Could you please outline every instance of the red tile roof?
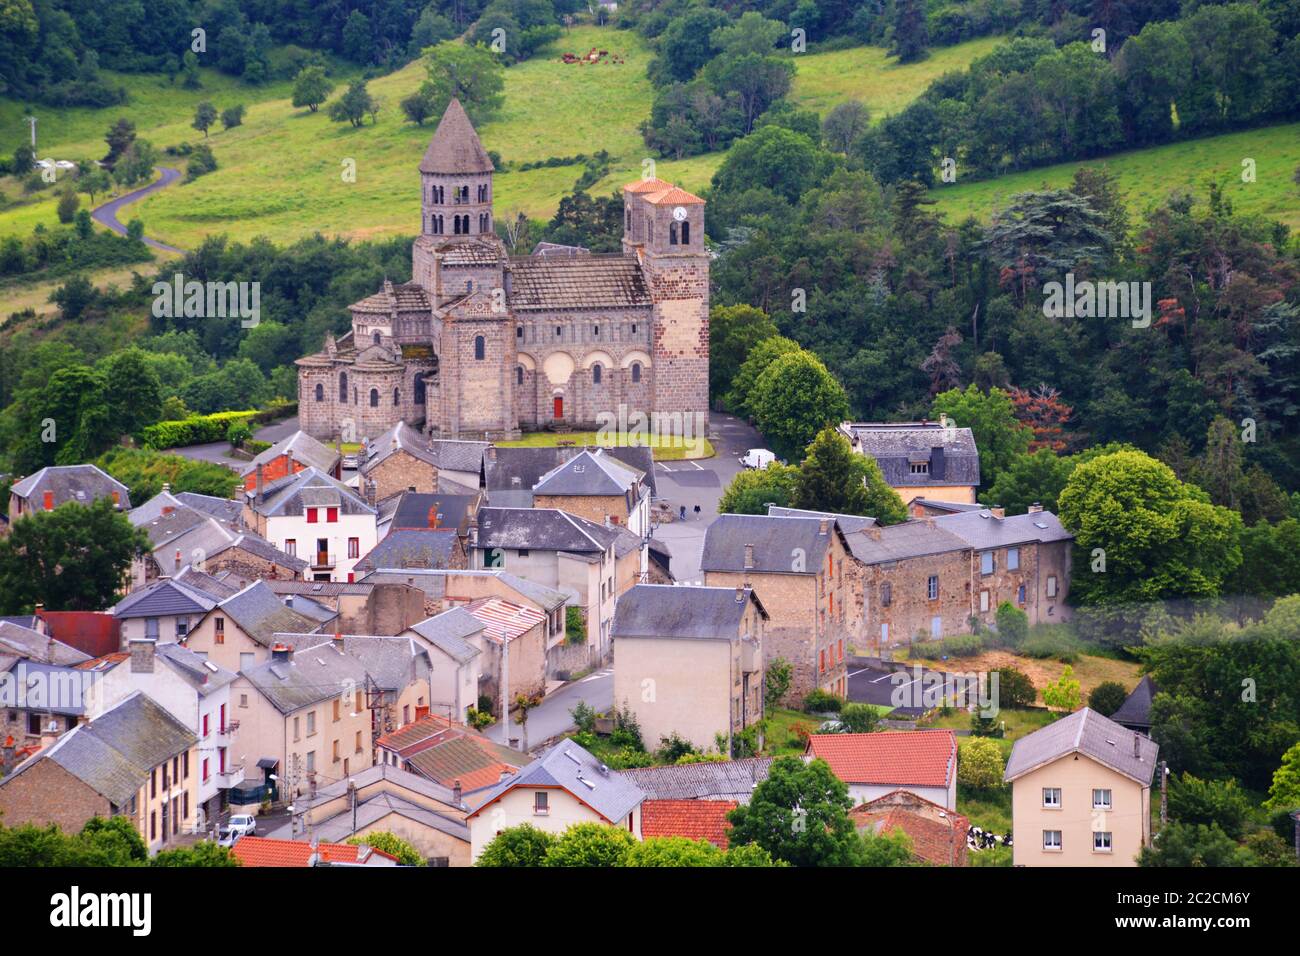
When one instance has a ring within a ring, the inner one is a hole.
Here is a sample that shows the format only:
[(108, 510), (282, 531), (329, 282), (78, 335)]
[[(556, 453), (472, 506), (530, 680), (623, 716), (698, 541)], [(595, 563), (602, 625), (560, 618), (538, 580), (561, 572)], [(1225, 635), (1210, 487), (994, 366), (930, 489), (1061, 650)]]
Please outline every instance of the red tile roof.
[(851, 784), (890, 784), (906, 786), (948, 787), (955, 775), (957, 748), (955, 736), (951, 730), (916, 731), (855, 734), (815, 734), (810, 736), (806, 753), (826, 761), (838, 779)]
[[(237, 840), (230, 854), (238, 859), (243, 866), (260, 867), (305, 867), (309, 865), (313, 850), (309, 843), (252, 836), (245, 836)], [(320, 843), (316, 848), (320, 861), (327, 863), (360, 863), (375, 853), (396, 861), (391, 855), (373, 848), (353, 845)]]
[(913, 853), (917, 858), (934, 865), (966, 866), (968, 818), (906, 791), (898, 790), (852, 809), (849, 814), (856, 828), (861, 831), (869, 828), (875, 833), (903, 831), (911, 838)]
[(448, 787), (460, 786), (467, 793), (498, 783), (504, 774), (511, 774), (528, 762), (524, 755), (496, 744), (477, 731), (437, 715), (427, 715), (379, 738), (376, 746), (397, 753), (408, 769)]
[(514, 640), (545, 621), (545, 615), (531, 607), (523, 606), (494, 597), (483, 597), (468, 604), (463, 607), (484, 625), (486, 637), (496, 643)]
[(727, 814), (737, 806), (737, 802), (718, 800), (647, 800), (642, 803), (642, 819), (641, 824), (643, 837), (655, 837), (678, 836), (696, 840), (704, 839), (724, 850), (728, 847), (728, 832), (731, 824), (727, 821)]

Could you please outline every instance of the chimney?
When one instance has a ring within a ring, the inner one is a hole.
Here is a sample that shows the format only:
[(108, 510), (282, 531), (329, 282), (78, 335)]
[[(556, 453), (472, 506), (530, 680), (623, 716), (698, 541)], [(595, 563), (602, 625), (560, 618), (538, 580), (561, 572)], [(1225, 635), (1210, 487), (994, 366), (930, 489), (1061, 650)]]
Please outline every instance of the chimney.
[(1027, 510), (1029, 514), (1033, 514), (1042, 513), (1044, 510), (1043, 505), (1039, 502), (1034, 502), (1029, 506)]
[(744, 570), (750, 570), (754, 569), (754, 545), (751, 543), (746, 543), (744, 547)]
[(428, 717), (430, 712), (429, 705), (417, 705), (415, 709), (415, 717), (417, 721)]
[(376, 507), (377, 491), (377, 484), (372, 480), (367, 480), (365, 484), (365, 490), (367, 503), (372, 507)]
[(1005, 508), (1000, 505), (994, 505), (990, 510), (993, 517), (1000, 520), (1005, 518)]
[(495, 445), (490, 445), (486, 451), (486, 457), (488, 461), (493, 462), (497, 461), (497, 450)]
[(1138, 734), (1134, 733), (1133, 738), (1133, 754), (1134, 758), (1140, 758), (1140, 743)]
[(182, 553), (180, 549), (176, 549), (174, 556), (174, 568), (178, 573), (181, 569), (182, 565)]
[(829, 530), (829, 519), (825, 517), (821, 517), (819, 524), (819, 535), (826, 535)]
[(258, 464), (255, 471), (256, 478), (255, 491), (255, 503), (259, 505), (262, 501), (264, 493), (264, 465)]
[(171, 489), (171, 485), (170, 482), (164, 482), (162, 486), (162, 493), (170, 493)]
[(344, 640), (341, 631), (336, 630), (336, 631), (333, 637), (333, 645), (339, 652), (343, 652), (344, 648)]
[(736, 602), (739, 604), (743, 604), (745, 599), (745, 587), (742, 585), (737, 585), (735, 589), (736, 593)]
[(458, 778), (454, 780), (452, 791), (453, 803), (457, 805), (461, 804), (462, 792), (462, 787), (461, 780)]
[(161, 514), (165, 516), (174, 513), (174, 507), (169, 505), (165, 505), (161, 510)]
[(145, 674), (154, 673), (154, 665), (156, 641), (151, 638), (134, 638), (129, 641), (130, 665), (130, 672)]
[(277, 643), (272, 646), (272, 662), (287, 663), (291, 661), (292, 655), (292, 650), (289, 646), (282, 643)]

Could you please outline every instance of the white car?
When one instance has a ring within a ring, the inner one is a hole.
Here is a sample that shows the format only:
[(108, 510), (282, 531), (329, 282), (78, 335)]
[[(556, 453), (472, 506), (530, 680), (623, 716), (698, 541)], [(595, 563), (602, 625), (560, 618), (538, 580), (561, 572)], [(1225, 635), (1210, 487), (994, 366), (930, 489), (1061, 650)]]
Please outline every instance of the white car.
[(222, 846), (232, 846), (242, 836), (256, 834), (256, 821), (253, 815), (234, 815), (220, 831), (218, 844)]
[(775, 454), (767, 449), (756, 448), (749, 449), (745, 455), (740, 457), (739, 461), (744, 467), (759, 470), (765, 469), (776, 460)]

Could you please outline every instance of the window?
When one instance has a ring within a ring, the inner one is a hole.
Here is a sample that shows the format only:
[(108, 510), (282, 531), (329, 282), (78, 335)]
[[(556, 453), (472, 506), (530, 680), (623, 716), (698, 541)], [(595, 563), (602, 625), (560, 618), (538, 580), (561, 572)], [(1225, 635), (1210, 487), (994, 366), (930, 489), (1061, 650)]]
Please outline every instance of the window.
[(476, 360), (483, 360), (485, 357), (485, 340), (483, 336), (476, 336), (474, 340), (474, 356)]
[(306, 716), (306, 728), (307, 736), (315, 735), (316, 729), (315, 711), (310, 711)]
[(1095, 831), (1093, 834), (1093, 851), (1100, 853), (1110, 853), (1112, 849), (1112, 833), (1109, 831)]
[(819, 671), (826, 671), (826, 652), (823, 648), (819, 653)]
[(599, 325), (593, 325), (593, 337), (599, 337), (600, 331)]
[(1109, 789), (1092, 789), (1092, 804), (1094, 810), (1110, 810), (1112, 807), (1112, 791)]
[(248, 694), (240, 694), (240, 705), (241, 709), (246, 709), (248, 706)]
[(337, 739), (332, 742), (332, 754), (333, 762), (337, 763), (341, 760), (340, 743)]
[(371, 388), (369, 395), (369, 406), (373, 408), (378, 407), (379, 403), (379, 390)]
[(414, 398), (415, 404), (423, 405), (426, 401), (426, 384), (422, 378), (418, 377), (414, 381)]
[(333, 708), (333, 721), (338, 722), (341, 718), (341, 712), (340, 701), (336, 699), (332, 702)]
[(889, 623), (881, 623), (881, 642), (882, 646), (888, 643), (889, 636)]
[(252, 652), (241, 652), (240, 657), (239, 666), (241, 671), (246, 671), (251, 669), (256, 663), (256, 655)]
[(596, 385), (601, 384), (602, 378), (602, 367), (598, 364), (592, 365), (592, 383)]
[(201, 769), (202, 781), (206, 783), (210, 778), (209, 763), (209, 759), (203, 758), (201, 765)]
[(931, 618), (931, 636), (936, 639), (942, 637), (942, 625), (941, 616), (936, 615)]
[(323, 384), (317, 383), (315, 387), (315, 400), (318, 402), (324, 402), (324, 389)]
[(176, 617), (175, 624), (175, 634), (177, 642), (182, 642), (188, 634), (190, 623), (190, 619), (188, 616)]
[(400, 393), (400, 389), (394, 387), (393, 396), (393, 406), (400, 406), (401, 402)]
[(224, 735), (227, 731), (226, 710), (226, 704), (220, 704), (219, 717), (219, 733)]
[(881, 585), (880, 596), (880, 602), (882, 607), (889, 607), (892, 602), (892, 584), (887, 582)]
[(677, 245), (679, 242), (679, 234), (678, 223), (674, 221), (670, 223), (669, 236), (669, 245)]
[(145, 619), (145, 637), (156, 642), (159, 636), (159, 620), (155, 617), (150, 617)]
[(346, 372), (341, 372), (339, 379), (339, 401), (346, 404), (348, 400), (348, 385)]
[(1057, 579), (1055, 575), (1051, 575), (1047, 577), (1046, 586), (1046, 593), (1049, 598), (1053, 598), (1057, 596)]
[(348, 540), (348, 558), (359, 558), (359, 538), (355, 537), (350, 537)]
[(549, 810), (549, 805), (548, 801), (549, 795), (546, 791), (536, 791), (534, 794), (534, 815), (543, 816), (548, 814)]
[(1018, 587), (1017, 594), (1017, 603), (1022, 606), (1026, 603), (1026, 586), (1022, 584)]
[(517, 366), (516, 371), (516, 384), (522, 386), (524, 383), (524, 370), (523, 366)]
[(315, 751), (311, 751), (306, 754), (306, 769), (309, 774), (314, 774), (316, 769), (315, 764), (316, 763), (315, 759), (316, 755)]
[(359, 690), (355, 692), (354, 705), (354, 711), (358, 714), (362, 713), (364, 708), (362, 691)]
[(300, 718), (294, 716), (293, 721), (293, 738), (295, 742), (300, 740)]
[(1061, 831), (1057, 830), (1043, 830), (1043, 850), (1058, 852), (1062, 849)]
[(217, 616), (214, 620), (214, 643), (219, 644), (224, 644), (224, 618)]
[(227, 748), (225, 747), (218, 747), (219, 769), (220, 774), (225, 774), (227, 766), (226, 760)]
[(1060, 809), (1062, 805), (1062, 792), (1060, 788), (1042, 788), (1042, 807), (1052, 809)]
[(284, 550), (288, 555), (296, 557), (297, 552), (296, 549), (296, 539), (286, 539)]
[(994, 573), (995, 567), (995, 557), (993, 552), (989, 551), (980, 553), (980, 571), (981, 575), (990, 575)]
[(1007, 570), (1018, 570), (1020, 566), (1020, 557), (1018, 548), (1009, 548), (1007, 551)]
[(631, 366), (631, 379), (633, 383), (639, 383), (641, 380), (641, 364), (634, 362)]
[(929, 473), (929, 462), (912, 462), (910, 465), (910, 473), (914, 475), (925, 475)]
[(357, 731), (355, 735), (355, 753), (361, 753), (363, 748), (362, 743), (362, 731)]
[(189, 754), (187, 750), (182, 756), (182, 779), (188, 780), (189, 768)]
[(979, 605), (980, 612), (987, 612), (990, 607), (990, 592), (987, 590), (981, 590), (980, 592)]
[(156, 811), (150, 811), (150, 825), (149, 827), (150, 837), (151, 842), (156, 839)]
[(204, 714), (202, 717), (202, 737), (207, 738), (210, 732), (209, 723), (210, 715)]
[(327, 507), (327, 515), (326, 519), (328, 523), (337, 523), (339, 519), (339, 511), (338, 507)]
[(687, 220), (681, 223), (681, 243), (684, 245), (689, 245), (690, 241), (690, 224)]
[(939, 596), (939, 583), (937, 575), (932, 575), (928, 577), (927, 586), (927, 596), (929, 600), (937, 600)]
[(310, 507), (306, 509), (306, 519), (307, 523), (318, 523), (318, 509), (314, 507)]

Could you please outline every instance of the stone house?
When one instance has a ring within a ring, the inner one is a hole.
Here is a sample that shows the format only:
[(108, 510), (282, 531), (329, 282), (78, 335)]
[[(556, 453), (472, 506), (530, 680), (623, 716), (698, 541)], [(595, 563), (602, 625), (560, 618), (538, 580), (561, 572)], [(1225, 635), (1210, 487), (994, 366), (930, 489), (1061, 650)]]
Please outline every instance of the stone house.
[(118, 510), (126, 511), (131, 509), (129, 492), (126, 486), (91, 463), (66, 466), (48, 466), (14, 483), (10, 489), (8, 508), (9, 524), (36, 511), (50, 511), (69, 501), (87, 506), (99, 498), (110, 498)]
[(257, 455), (240, 473), (244, 491), (253, 491), (256, 487), (258, 468), (262, 473), (262, 480), (267, 483), (274, 482), (297, 473), (307, 468), (313, 468), (336, 479), (342, 479), (341, 456), (337, 449), (330, 448), (300, 429), (293, 434), (275, 443)]
[(848, 813), (859, 833), (870, 831), (875, 835), (905, 832), (911, 841), (913, 855), (919, 862), (933, 866), (965, 866), (967, 862), (967, 835), (970, 825), (967, 817), (901, 788), (855, 807)]
[(706, 530), (701, 565), (707, 587), (752, 588), (769, 615), (764, 631), (765, 667), (779, 657), (789, 662), (793, 671), (789, 699), (798, 701), (816, 688), (843, 697), (847, 693), (846, 646), (852, 639), (845, 569), (850, 550), (839, 522), (834, 517), (746, 515), (721, 514)]
[(268, 661), (277, 632), (296, 633), (319, 633), (328, 629), (332, 633), (332, 622), (323, 622), (286, 606), (285, 601), (274, 593), (265, 582), (257, 581), (218, 604), (201, 617), (188, 633), (184, 643), (189, 650), (200, 656), (232, 671), (242, 671)]
[[(545, 615), (531, 607), (512, 603), (495, 597), (475, 599), (463, 608), (482, 624), (479, 694), (499, 702), (504, 694), (511, 707), (519, 695), (544, 696), (547, 671), (547, 648), (545, 642)], [(502, 710), (498, 702), (493, 712), (500, 714)]]
[(907, 503), (916, 497), (963, 503), (974, 503), (980, 480), (979, 453), (971, 430), (942, 422), (923, 421), (896, 423), (842, 423), (838, 429), (850, 442), (854, 451), (872, 458), (877, 462), (886, 482)]
[(403, 421), (399, 421), (391, 428), (365, 444), (364, 460), (360, 461), (358, 470), (362, 480), (374, 483), (377, 500), (381, 501), (404, 491), (435, 493), (439, 491), (438, 456), (429, 446), (429, 439), (417, 429)]

